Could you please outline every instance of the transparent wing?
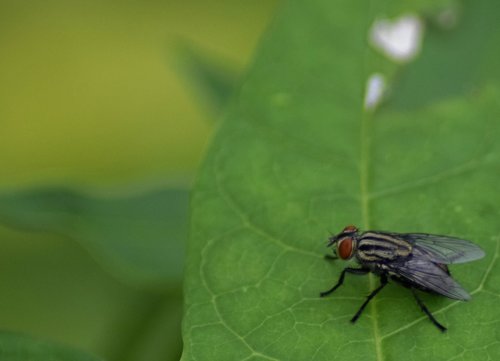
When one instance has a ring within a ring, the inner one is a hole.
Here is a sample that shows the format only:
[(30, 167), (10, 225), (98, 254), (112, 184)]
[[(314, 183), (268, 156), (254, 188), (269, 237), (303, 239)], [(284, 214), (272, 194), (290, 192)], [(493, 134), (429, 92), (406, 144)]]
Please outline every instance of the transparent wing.
[(415, 233), (405, 235), (410, 242), (416, 247), (421, 250), (424, 255), (434, 262), (446, 264), (463, 263), (482, 258), (485, 254), (483, 250), (478, 246), (466, 240), (445, 236)]
[(394, 272), (410, 282), (444, 296), (454, 299), (466, 301), (470, 299), (470, 295), (442, 268), (430, 261), (417, 257), (413, 257), (407, 261), (390, 265), (390, 267)]

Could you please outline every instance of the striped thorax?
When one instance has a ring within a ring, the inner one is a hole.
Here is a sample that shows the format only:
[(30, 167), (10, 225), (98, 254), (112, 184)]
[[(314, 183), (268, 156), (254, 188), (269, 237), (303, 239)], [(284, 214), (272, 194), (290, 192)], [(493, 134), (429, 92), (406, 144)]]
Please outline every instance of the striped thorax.
[(356, 256), (359, 261), (364, 262), (370, 262), (393, 261), (399, 258), (409, 256), (412, 251), (412, 246), (408, 241), (394, 237), (388, 234), (384, 234), (373, 232), (366, 232), (361, 234), (357, 240), (357, 245)]

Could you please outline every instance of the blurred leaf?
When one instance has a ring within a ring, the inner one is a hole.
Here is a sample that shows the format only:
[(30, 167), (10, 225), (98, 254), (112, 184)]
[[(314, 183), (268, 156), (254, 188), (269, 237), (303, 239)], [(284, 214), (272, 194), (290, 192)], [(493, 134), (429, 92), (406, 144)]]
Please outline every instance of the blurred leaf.
[(181, 327), (182, 309), (182, 293), (180, 289), (169, 293), (164, 297), (163, 301), (151, 310), (149, 317), (142, 326), (137, 328), (134, 336), (130, 341), (128, 347), (124, 349), (121, 357), (116, 360), (141, 361), (175, 361), (179, 360), (182, 349), (182, 341), (180, 331)]
[[(472, 95), (483, 86), (491, 82), (498, 82), (500, 78), (500, 69), (498, 60), (500, 59), (500, 3), (491, 1), (464, 1), (434, 16), (427, 19), (427, 33), (423, 45), (422, 54), (408, 68), (401, 76), (398, 82), (398, 87), (391, 100), (391, 105), (400, 108), (413, 109), (431, 104), (436, 101), (464, 95)], [(445, 24), (457, 21), (457, 25), (449, 27)], [(469, 45), (464, 48), (464, 42)]]
[(83, 352), (59, 345), (38, 340), (27, 336), (4, 332), (0, 332), (0, 359), (8, 361), (94, 361), (100, 360), (99, 358), (85, 354)]
[(0, 195), (0, 222), (17, 228), (53, 232), (65, 235), (77, 240), (88, 249), (105, 265), (118, 272), (125, 279), (147, 285), (154, 285), (180, 282), (182, 275), (185, 234), (186, 230), (188, 199), (188, 191), (183, 189), (163, 189), (128, 198), (118, 198), (100, 199), (69, 190), (57, 189), (45, 189)]
[(226, 62), (214, 58), (201, 51), (194, 46), (187, 42), (180, 42), (177, 47), (177, 66), (188, 81), (189, 85), (195, 93), (208, 107), (213, 113), (218, 114), (228, 102), (238, 82), (238, 76), (236, 70)]
[[(238, 100), (232, 105), (209, 151), (193, 193), (190, 239), (185, 281), (184, 360), (344, 360), (353, 358), (367, 360), (396, 360), (403, 355), (409, 360), (488, 359), (500, 353), (498, 338), (500, 279), (499, 246), (500, 242), (498, 176), (500, 169), (500, 85), (494, 78), (486, 87), (475, 77), (477, 91), (465, 98), (436, 99), (426, 107), (407, 112), (387, 106), (377, 113), (363, 110), (364, 85), (374, 69), (366, 42), (368, 29), (379, 13), (371, 13), (364, 2), (315, 0), (307, 2), (292, 0), (287, 3), (262, 45)], [(351, 278), (332, 297), (321, 299), (318, 293), (334, 285), (344, 264), (323, 261), (328, 230), (335, 231), (352, 222), (365, 228), (443, 233), (475, 240), (488, 252), (485, 260), (454, 267), (452, 273), (474, 297), (470, 304), (424, 294), (426, 305), (450, 330), (443, 336), (420, 311), (409, 291), (392, 283), (373, 301), (354, 327), (349, 321), (367, 295), (378, 283), (377, 277)], [(461, 31), (463, 50), (489, 36), (472, 38)], [(429, 64), (426, 72), (433, 72), (433, 64)], [(441, 77), (442, 83), (455, 80)], [(483, 0), (479, 6), (495, 2)]]
[[(88, 351), (110, 360), (124, 361), (121, 350), (130, 348), (131, 340), (137, 337), (137, 330), (151, 314), (150, 310), (162, 301), (166, 293), (170, 295), (172, 291), (153, 292), (126, 284), (104, 270), (89, 255), (78, 243), (68, 238), (51, 233), (16, 231), (0, 226), (0, 295), (0, 317), (3, 329), (25, 333)], [(176, 327), (174, 331), (180, 334), (180, 328)]]
[(411, 13), (432, 13), (438, 10), (442, 10), (455, 5), (457, 1), (453, 0), (417, 0), (419, 1), (411, 0), (386, 0), (382, 1), (369, 3), (372, 8), (372, 12), (377, 14), (378, 16), (394, 18)]

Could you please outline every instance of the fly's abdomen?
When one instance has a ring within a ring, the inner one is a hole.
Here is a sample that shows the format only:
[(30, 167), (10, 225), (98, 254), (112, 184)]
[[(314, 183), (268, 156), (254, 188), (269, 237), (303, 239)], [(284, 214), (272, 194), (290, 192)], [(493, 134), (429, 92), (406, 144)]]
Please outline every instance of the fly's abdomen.
[(388, 234), (372, 232), (364, 232), (358, 240), (356, 252), (356, 256), (360, 262), (381, 262), (394, 261), (401, 258), (408, 257), (412, 251), (412, 245), (408, 242), (402, 239), (394, 237)]

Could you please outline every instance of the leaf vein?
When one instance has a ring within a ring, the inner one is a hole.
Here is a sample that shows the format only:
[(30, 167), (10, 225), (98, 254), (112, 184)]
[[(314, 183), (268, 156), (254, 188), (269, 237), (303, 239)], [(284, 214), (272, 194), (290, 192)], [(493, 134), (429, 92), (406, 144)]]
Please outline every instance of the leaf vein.
[[(317, 258), (321, 258), (323, 257), (314, 252), (312, 252), (289, 245), (284, 242), (253, 222), (250, 218), (248, 214), (244, 212), (243, 208), (237, 204), (236, 200), (227, 191), (223, 185), (218, 172), (216, 172), (216, 180), (217, 190), (220, 195), (225, 202), (240, 218), (244, 226), (270, 241), (276, 245), (286, 250), (310, 256)], [(217, 165), (215, 169), (218, 169)]]
[(254, 355), (263, 357), (269, 360), (279, 361), (279, 360), (268, 356), (257, 351), (239, 334), (226, 322), (221, 313), (218, 307), (217, 300), (216, 301), (217, 296), (215, 292), (210, 287), (206, 278), (204, 270), (206, 259), (207, 259), (206, 254), (207, 251), (218, 238), (213, 238), (206, 243), (201, 252), (202, 257), (200, 267), (200, 278), (204, 287), (212, 296), (211, 301), (214, 306), (214, 309), (217, 317), (220, 321), (223, 326), (239, 340), (243, 343), (243, 344), (251, 353), (250, 357)]
[(407, 182), (371, 193), (369, 196), (370, 199), (378, 199), (406, 192), (407, 191), (430, 185), (437, 184), (444, 181), (479, 169), (489, 164), (497, 164), (491, 160), (492, 153), (489, 153), (479, 158), (472, 159), (460, 165), (450, 168), (438, 173), (415, 180)]

